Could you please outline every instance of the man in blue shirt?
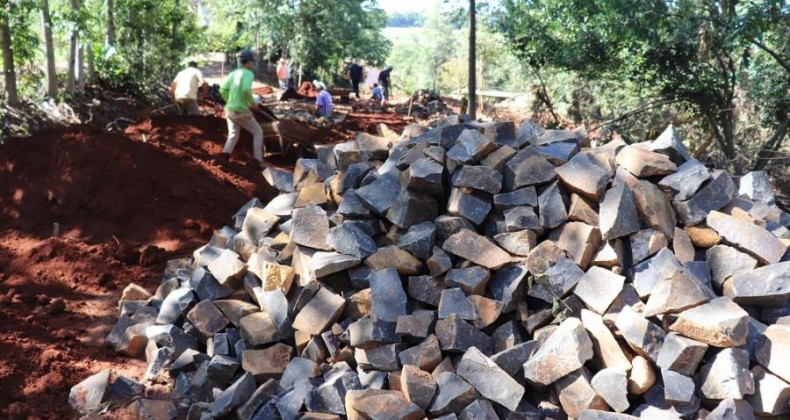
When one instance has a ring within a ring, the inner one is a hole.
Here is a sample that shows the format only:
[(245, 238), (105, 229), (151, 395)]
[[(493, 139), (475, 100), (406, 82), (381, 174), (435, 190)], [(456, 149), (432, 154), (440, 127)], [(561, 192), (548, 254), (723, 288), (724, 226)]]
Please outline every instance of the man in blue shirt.
[(327, 93), (326, 85), (318, 80), (314, 80), (313, 83), (314, 87), (319, 91), (316, 101), (317, 113), (321, 116), (325, 118), (330, 118), (332, 111), (332, 98), (328, 91)]

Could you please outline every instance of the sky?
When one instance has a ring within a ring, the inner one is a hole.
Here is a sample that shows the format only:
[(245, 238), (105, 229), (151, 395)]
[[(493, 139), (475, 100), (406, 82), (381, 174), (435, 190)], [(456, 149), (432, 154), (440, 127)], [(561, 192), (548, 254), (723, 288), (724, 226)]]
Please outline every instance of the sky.
[(415, 11), (425, 11), (438, 6), (442, 0), (378, 0), (379, 5), (388, 13), (396, 12)]

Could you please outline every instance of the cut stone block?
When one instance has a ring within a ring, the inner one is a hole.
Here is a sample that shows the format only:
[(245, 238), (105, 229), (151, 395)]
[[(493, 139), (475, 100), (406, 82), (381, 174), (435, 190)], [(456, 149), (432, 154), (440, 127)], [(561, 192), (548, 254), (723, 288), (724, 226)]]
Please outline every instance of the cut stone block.
[(429, 276), (412, 276), (408, 278), (408, 293), (411, 298), (435, 307), (438, 307), (440, 301), (441, 293), (444, 288), (444, 284), (440, 279)]
[(729, 174), (723, 171), (714, 171), (712, 175), (712, 179), (705, 185), (692, 197), (685, 201), (675, 201), (674, 206), (677, 211), (679, 220), (687, 225), (694, 225), (704, 220), (708, 214), (712, 211), (720, 209), (730, 203), (736, 197), (736, 187)]
[(329, 234), (329, 222), (325, 211), (317, 206), (311, 205), (302, 208), (298, 208), (293, 211), (292, 222), (292, 228), (290, 234), (291, 240), (296, 244), (320, 250), (331, 251), (332, 249), (327, 243), (327, 238)]
[(492, 269), (497, 269), (510, 262), (510, 256), (504, 251), (492, 243), (491, 240), (468, 229), (461, 229), (461, 231), (449, 237), (442, 246), (444, 250), (458, 256), (469, 260), (479, 265)]
[(343, 193), (340, 204), (337, 210), (337, 214), (347, 218), (371, 218), (374, 214), (366, 204), (364, 204), (357, 194), (357, 190), (349, 189)]
[(625, 280), (625, 278), (600, 267), (591, 267), (579, 280), (574, 292), (587, 306), (599, 314), (603, 314), (621, 291)]
[(749, 320), (748, 313), (728, 298), (722, 297), (680, 313), (676, 321), (670, 326), (670, 330), (685, 336), (715, 347), (732, 347), (744, 344), (748, 335)]
[(703, 284), (692, 274), (686, 268), (682, 268), (667, 276), (661, 277), (656, 284), (654, 289), (644, 308), (644, 316), (649, 317), (666, 313), (678, 313), (690, 308), (696, 307), (709, 301), (716, 297), (713, 291)]
[(758, 261), (753, 257), (734, 248), (726, 245), (716, 245), (706, 251), (706, 259), (711, 268), (712, 280), (717, 286), (721, 287), (728, 278), (735, 274), (754, 269), (757, 265)]
[(740, 179), (738, 194), (746, 197), (754, 201), (770, 204), (774, 203), (775, 199), (771, 182), (767, 172), (763, 171), (754, 171), (745, 174)]
[(757, 365), (750, 370), (754, 379), (755, 389), (755, 393), (746, 397), (749, 403), (753, 406), (755, 413), (764, 416), (778, 416), (784, 414), (790, 413), (790, 385), (761, 366)]
[(171, 401), (148, 399), (139, 399), (130, 405), (128, 409), (130, 418), (139, 419), (161, 419), (172, 420), (178, 418), (178, 412), (175, 405)]
[(401, 177), (404, 187), (410, 190), (436, 196), (440, 196), (444, 193), (442, 179), (444, 170), (443, 166), (432, 159), (425, 157), (417, 160), (410, 165), (408, 169), (403, 172)]
[(110, 383), (109, 383), (111, 371), (106, 369), (90, 376), (78, 384), (72, 387), (69, 393), (68, 404), (75, 410), (83, 414), (96, 413), (102, 409), (102, 405), (110, 389)]
[(702, 359), (708, 347), (706, 344), (681, 336), (673, 332), (666, 335), (663, 345), (659, 353), (656, 363), (660, 368), (672, 370), (676, 371), (687, 376), (692, 376), (697, 369), (698, 364)]
[(437, 322), (435, 327), (436, 335), (439, 340), (442, 350), (446, 352), (457, 353), (462, 353), (472, 347), (476, 347), (486, 354), (491, 354), (491, 340), (489, 336), (473, 327), (473, 326), (461, 319), (456, 314), (452, 314), (445, 319), (441, 319)]
[(383, 420), (393, 418), (415, 420), (419, 420), (425, 417), (424, 411), (418, 406), (406, 400), (401, 393), (397, 392), (368, 389), (363, 390), (349, 390), (345, 395), (345, 405), (349, 419), (379, 419)]
[(384, 215), (395, 201), (401, 189), (400, 182), (396, 174), (389, 172), (378, 177), (376, 180), (369, 184), (361, 187), (355, 191), (356, 195), (362, 202), (379, 215)]
[(747, 401), (741, 400), (736, 400), (731, 398), (727, 398), (720, 403), (714, 410), (710, 412), (706, 418), (706, 420), (727, 420), (731, 419), (746, 420), (754, 420), (755, 418), (753, 407)]
[(692, 403), (694, 399), (695, 389), (695, 385), (693, 379), (674, 371), (668, 370), (661, 370), (664, 387), (664, 399), (668, 402), (683, 405)]
[(291, 359), (293, 352), (293, 348), (282, 343), (278, 343), (263, 350), (244, 350), (241, 356), (243, 371), (250, 372), (258, 383), (263, 383), (270, 379), (278, 379), (285, 371)]
[(671, 123), (662, 133), (662, 134), (647, 146), (648, 150), (666, 155), (674, 162), (679, 165), (684, 162), (688, 161), (692, 159), (681, 139), (680, 135)]
[(431, 371), (437, 367), (442, 361), (442, 356), (439, 341), (435, 335), (430, 335), (418, 345), (402, 351), (399, 353), (398, 358), (403, 366), (410, 365), (415, 366), (424, 371)]
[(487, 288), (492, 298), (503, 303), (503, 313), (511, 312), (515, 309), (516, 305), (523, 298), (527, 283), (526, 279), (527, 271), (525, 266), (513, 264), (495, 271), (488, 283)]
[(459, 287), (466, 295), (481, 295), (485, 292), (485, 287), (490, 278), (490, 274), (488, 270), (481, 267), (473, 266), (473, 267), (461, 269), (452, 269), (448, 271), (445, 277), (445, 283), (447, 287)]
[(226, 249), (214, 260), (207, 266), (208, 271), (217, 279), (220, 284), (231, 287), (235, 287), (240, 281), (246, 272), (246, 265), (239, 259), (239, 255), (230, 250)]
[(467, 298), (472, 304), (477, 314), (477, 318), (473, 323), (476, 328), (483, 329), (494, 323), (500, 316), (504, 306), (502, 302), (484, 297), (480, 295), (472, 295)]
[(634, 287), (640, 297), (644, 298), (650, 296), (660, 279), (671, 277), (677, 271), (682, 269), (682, 266), (670, 250), (664, 248), (658, 252), (653, 257), (638, 264), (634, 268), (634, 274), (633, 281)]
[(538, 197), (539, 215), (541, 224), (544, 229), (552, 229), (557, 227), (569, 219), (566, 204), (567, 200), (560, 188), (559, 182), (555, 182), (545, 187)]
[(418, 258), (428, 260), (431, 256), (436, 237), (436, 226), (430, 222), (423, 222), (409, 227), (408, 231), (400, 239), (398, 243), (398, 247)]
[(492, 194), (498, 193), (502, 187), (502, 174), (494, 168), (483, 166), (475, 166), (465, 165), (455, 171), (452, 176), (452, 186), (459, 188), (464, 187), (486, 192)]
[(578, 193), (595, 200), (599, 200), (603, 194), (610, 177), (608, 171), (599, 165), (597, 161), (584, 154), (577, 154), (567, 163), (555, 169), (557, 175), (570, 190)]
[(787, 251), (788, 245), (783, 243), (776, 237), (766, 230), (744, 220), (715, 211), (707, 215), (707, 224), (718, 232), (725, 241), (747, 252), (758, 259), (762, 264), (773, 264), (779, 262)]
[(524, 206), (537, 207), (538, 203), (537, 193), (534, 186), (529, 187), (521, 188), (510, 192), (497, 194), (493, 198), (494, 206), (498, 209), (502, 210), (519, 206)]
[(399, 317), (407, 314), (407, 296), (402, 286), (400, 277), (396, 269), (390, 268), (371, 273), (370, 281), (372, 300), (371, 309), (372, 313), (378, 318), (384, 321), (391, 322), (397, 322)]
[(278, 328), (269, 314), (263, 312), (259, 312), (246, 316), (240, 320), (241, 335), (247, 343), (253, 346), (276, 342), (280, 340), (280, 336)]
[(486, 198), (473, 193), (466, 193), (458, 188), (453, 188), (447, 205), (447, 209), (450, 214), (463, 217), (476, 225), (481, 225), (488, 215), (492, 207), (490, 203)]
[(527, 361), (538, 347), (538, 341), (529, 341), (522, 343), (516, 344), (495, 354), (490, 359), (511, 376), (515, 377), (523, 368), (523, 364)]
[(397, 270), (399, 274), (406, 275), (414, 275), (419, 273), (422, 268), (422, 262), (407, 252), (395, 246), (389, 246), (378, 249), (378, 251), (367, 258), (366, 263), (374, 272), (386, 269), (393, 268)]
[(261, 286), (264, 291), (271, 291), (276, 289), (280, 289), (287, 295), (293, 282), (296, 272), (292, 267), (278, 264), (271, 261), (267, 261), (256, 253), (249, 259), (248, 263), (249, 271), (256, 275), (261, 281)]
[(584, 327), (590, 335), (593, 345), (595, 355), (601, 359), (602, 366), (620, 371), (629, 371), (631, 368), (631, 363), (612, 333), (604, 323), (603, 319), (600, 315), (588, 310), (581, 310), (581, 319)]
[(409, 365), (404, 365), (401, 373), (400, 380), (401, 389), (406, 399), (415, 404), (424, 410), (427, 409), (436, 391), (436, 382), (430, 373), (424, 371), (415, 366)]
[(514, 255), (521, 256), (528, 256), (530, 251), (535, 247), (537, 241), (537, 237), (536, 233), (530, 230), (524, 230), (516, 232), (507, 232), (498, 234), (494, 236), (494, 239), (499, 246), (506, 251)]
[(307, 304), (296, 316), (293, 323), (293, 328), (313, 335), (318, 335), (327, 329), (331, 324), (335, 322), (342, 312), (345, 305), (345, 301), (342, 297), (331, 292), (326, 287), (321, 287), (318, 291)]
[(593, 202), (577, 194), (571, 194), (570, 203), (568, 214), (569, 220), (585, 223), (589, 225), (597, 226), (599, 225), (598, 202), (593, 203)]
[(195, 305), (187, 315), (187, 318), (198, 330), (202, 334), (206, 337), (210, 337), (224, 329), (228, 325), (229, 321), (217, 307), (209, 300), (204, 300)]
[(656, 378), (655, 373), (650, 363), (646, 358), (637, 355), (631, 360), (632, 368), (629, 373), (628, 388), (629, 393), (637, 395), (641, 395), (647, 392), (655, 384)]
[(690, 239), (690, 238), (684, 230), (676, 227), (674, 237), (672, 243), (672, 248), (677, 259), (682, 263), (687, 263), (695, 260), (695, 250)]
[(790, 381), (790, 364), (787, 363), (790, 357), (790, 326), (775, 324), (768, 326), (759, 339), (756, 349), (756, 356), (757, 360), (760, 364), (785, 381)]
[[(630, 236), (630, 244), (633, 264), (640, 262), (649, 257), (668, 245), (667, 237), (662, 233), (653, 229), (643, 229)], [(677, 249), (678, 235), (676, 232), (674, 242)], [(678, 253), (676, 248), (675, 253)], [(693, 253), (692, 258), (693, 261)]]
[(646, 319), (640, 314), (633, 311), (630, 306), (625, 306), (621, 311), (616, 321), (615, 325), (631, 348), (642, 356), (647, 358), (654, 362), (657, 360), (659, 352), (663, 344), (665, 337), (665, 333), (662, 328)]
[(617, 368), (607, 368), (599, 371), (592, 379), (591, 384), (594, 389), (614, 411), (621, 413), (629, 408), (627, 385), (628, 379), (625, 371)]
[(565, 297), (577, 284), (579, 280), (585, 275), (584, 271), (575, 263), (568, 259), (561, 259), (543, 273), (533, 277), (533, 284), (528, 290), (528, 295), (545, 301), (551, 303), (556, 299)]
[(773, 307), (785, 305), (790, 297), (790, 261), (787, 261), (737, 273), (724, 282), (722, 289), (724, 294), (738, 304), (762, 307), (767, 306)]
[(365, 258), (376, 252), (378, 248), (372, 238), (356, 226), (348, 224), (344, 224), (331, 229), (327, 239), (327, 244), (340, 253), (360, 258)]
[(320, 385), (313, 389), (305, 401), (305, 406), (309, 411), (316, 412), (323, 412), (341, 415), (347, 414), (344, 403), (346, 393), (351, 390), (360, 390), (362, 387), (357, 374), (349, 368), (347, 364), (342, 362), (337, 364), (329, 371), (324, 374), (324, 382)]
[(316, 278), (323, 278), (335, 273), (343, 271), (360, 264), (362, 259), (350, 255), (346, 255), (335, 252), (316, 252), (313, 256), (310, 262), (310, 268), (313, 272)]
[(607, 404), (603, 398), (599, 395), (590, 383), (590, 376), (586, 369), (581, 368), (557, 380), (554, 386), (558, 394), (559, 400), (564, 412), (571, 417), (578, 417), (583, 410), (592, 409), (604, 410), (608, 408)]
[(214, 417), (220, 417), (230, 414), (235, 408), (239, 407), (249, 399), (256, 390), (256, 385), (252, 374), (245, 372), (240, 378), (229, 387), (217, 395), (211, 407), (211, 415)]
[(588, 267), (601, 242), (601, 233), (597, 226), (593, 226), (579, 222), (567, 222), (558, 229), (551, 232), (549, 239), (553, 240), (558, 247), (566, 251), (576, 264), (584, 269)]
[(641, 219), (645, 225), (665, 234), (670, 239), (673, 237), (676, 224), (676, 214), (672, 204), (662, 191), (652, 183), (646, 180), (632, 181), (629, 185), (636, 201), (637, 210)]
[(399, 193), (386, 214), (386, 219), (401, 228), (406, 229), (414, 225), (424, 222), (432, 220), (438, 215), (438, 204), (435, 199), (430, 196), (416, 193), (404, 189)]
[(542, 226), (538, 217), (535, 213), (532, 207), (520, 206), (508, 209), (504, 211), (504, 216), (505, 228), (507, 232), (515, 232), (527, 229), (539, 232), (542, 232)]
[(676, 171), (677, 167), (667, 156), (634, 146), (629, 145), (624, 147), (617, 153), (616, 160), (618, 165), (623, 167), (635, 176), (641, 178), (662, 175), (666, 175)]
[(478, 161), (497, 148), (496, 144), (492, 141), (484, 136), (478, 131), (473, 129), (464, 129), (460, 134), (453, 145), (447, 153), (447, 158), (455, 160), (464, 163), (469, 163)]
[(516, 410), (525, 392), (524, 388), (491, 360), (473, 346), (463, 356), (458, 366), (457, 375), (469, 382), (477, 391), (481, 395), (511, 410)]
[(551, 164), (547, 158), (539, 153), (536, 148), (529, 147), (521, 150), (508, 161), (503, 169), (503, 185), (507, 191), (511, 191), (523, 187), (542, 184), (550, 181), (556, 178), (555, 167)]
[(718, 400), (730, 398), (735, 399), (742, 399), (747, 395), (754, 393), (754, 380), (752, 374), (749, 370), (749, 353), (745, 350), (734, 348), (726, 348), (717, 353), (714, 358), (702, 367), (699, 372), (697, 381), (703, 396), (708, 399)]
[(463, 409), (477, 398), (478, 394), (470, 384), (457, 375), (447, 372), (443, 372), (436, 377), (437, 389), (435, 396), (428, 409), (429, 413), (434, 416), (439, 416), (452, 413), (460, 413)]
[(437, 315), (435, 311), (421, 310), (416, 310), (410, 314), (399, 316), (396, 325), (396, 333), (402, 336), (414, 338), (424, 339), (433, 333)]
[(620, 182), (606, 192), (605, 196), (600, 206), (600, 229), (603, 241), (606, 241), (628, 235), (638, 231), (640, 227), (640, 220), (637, 211), (635, 198), (631, 190)]
[(526, 378), (531, 381), (543, 385), (550, 385), (562, 377), (581, 368), (585, 362), (593, 357), (593, 343), (578, 318), (568, 318), (554, 331), (539, 349), (523, 366)]
[(663, 178), (657, 185), (674, 192), (674, 199), (680, 201), (688, 200), (697, 192), (700, 186), (704, 182), (710, 178), (710, 174), (705, 166), (696, 159), (692, 159), (679, 166), (677, 172)]

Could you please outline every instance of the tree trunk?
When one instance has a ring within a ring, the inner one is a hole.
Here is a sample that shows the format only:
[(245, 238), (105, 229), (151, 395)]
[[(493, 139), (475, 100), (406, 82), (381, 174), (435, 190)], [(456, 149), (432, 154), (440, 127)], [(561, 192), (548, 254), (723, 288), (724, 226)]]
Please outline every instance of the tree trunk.
[(47, 82), (47, 93), (50, 98), (56, 98), (58, 93), (58, 84), (55, 63), (55, 56), (52, 29), (52, 23), (49, 8), (49, 0), (41, 0), (40, 4), (41, 14), (42, 34), (43, 32), (45, 43), (45, 47), (46, 65), (45, 69)]
[[(77, 80), (77, 65), (79, 50), (78, 52), (79, 44), (79, 35), (77, 22), (72, 22), (73, 26), (71, 32), (69, 41), (68, 64), (66, 90), (68, 94), (74, 94)], [(79, 10), (79, 0), (71, 0), (71, 5), (74, 10), (75, 11)]]
[(476, 11), (475, 0), (469, 0), (469, 46), (468, 69), (468, 107), (467, 112), (472, 120), (476, 120), (477, 105), (476, 90)]
[(84, 71), (85, 67), (84, 63), (85, 47), (81, 42), (79, 45), (77, 59), (77, 69), (76, 67), (77, 74), (76, 78), (77, 90), (79, 93), (83, 93), (85, 89), (85, 82)]
[(95, 69), (94, 56), (92, 44), (88, 44), (86, 47), (86, 53), (87, 75), (86, 82), (89, 84), (93, 84), (95, 81)]
[(12, 106), (19, 106), (19, 100), (16, 82), (16, 77), (13, 54), (11, 47), (11, 36), (9, 24), (7, 17), (0, 13), (0, 50), (2, 50), (4, 79), (7, 99), (7, 103)]
[(115, 35), (116, 27), (115, 29), (114, 10), (114, 0), (107, 0), (106, 3), (107, 10), (106, 17), (106, 23), (105, 46), (113, 46), (115, 43)]

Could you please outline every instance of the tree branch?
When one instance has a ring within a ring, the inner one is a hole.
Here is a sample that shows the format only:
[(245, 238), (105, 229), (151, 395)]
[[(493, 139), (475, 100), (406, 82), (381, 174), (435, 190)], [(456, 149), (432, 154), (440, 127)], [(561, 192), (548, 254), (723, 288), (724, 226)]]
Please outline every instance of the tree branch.
[(781, 145), (783, 140), (787, 134), (788, 130), (788, 126), (790, 126), (790, 117), (786, 116), (784, 120), (772, 137), (765, 142), (761, 148), (762, 149), (757, 155), (757, 159), (755, 163), (755, 170), (760, 170), (764, 168), (770, 159), (769, 155), (777, 151)]
[(603, 126), (617, 122), (631, 117), (647, 111), (651, 109), (665, 105), (676, 103), (682, 101), (682, 99), (665, 99), (652, 102), (644, 106), (631, 111), (629, 111), (611, 120), (606, 121), (588, 130), (591, 132)]
[(786, 61), (777, 53), (767, 46), (759, 41), (750, 37), (749, 40), (751, 42), (764, 51), (772, 57), (786, 70), (790, 73), (790, 64)]

